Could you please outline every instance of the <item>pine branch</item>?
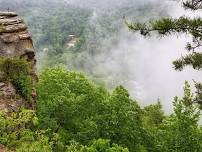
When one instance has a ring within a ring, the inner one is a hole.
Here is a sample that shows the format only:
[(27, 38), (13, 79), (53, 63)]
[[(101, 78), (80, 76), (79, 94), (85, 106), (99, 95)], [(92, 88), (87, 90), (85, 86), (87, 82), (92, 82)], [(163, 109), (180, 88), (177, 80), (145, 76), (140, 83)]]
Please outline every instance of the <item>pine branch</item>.
[(184, 8), (193, 10), (196, 11), (194, 10), (198, 10), (202, 9), (202, 0), (186, 0), (188, 1), (184, 2), (183, 3)]

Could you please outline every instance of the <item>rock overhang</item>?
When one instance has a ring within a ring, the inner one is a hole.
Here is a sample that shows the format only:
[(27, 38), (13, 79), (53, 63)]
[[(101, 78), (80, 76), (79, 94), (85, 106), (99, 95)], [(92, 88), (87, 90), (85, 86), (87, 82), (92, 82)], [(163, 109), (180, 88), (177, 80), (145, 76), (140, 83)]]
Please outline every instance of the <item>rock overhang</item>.
[(22, 17), (18, 16), (17, 13), (13, 12), (1, 12), (0, 10), (0, 24), (1, 28), (0, 33), (0, 56), (15, 57), (20, 57), (25, 55), (26, 54), (26, 50), (33, 50), (33, 55), (34, 53), (34, 49), (31, 37), (27, 29), (27, 27)]

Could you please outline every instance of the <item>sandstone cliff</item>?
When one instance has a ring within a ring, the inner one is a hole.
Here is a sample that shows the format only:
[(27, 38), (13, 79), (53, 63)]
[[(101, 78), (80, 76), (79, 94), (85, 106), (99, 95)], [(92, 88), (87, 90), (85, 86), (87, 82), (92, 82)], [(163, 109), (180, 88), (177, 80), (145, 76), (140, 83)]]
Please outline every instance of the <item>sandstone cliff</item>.
[[(0, 57), (11, 58), (15, 57), (20, 59), (23, 58), (27, 60), (30, 64), (31, 66), (31, 70), (30, 74), (32, 77), (32, 81), (33, 85), (36, 81), (37, 77), (35, 73), (35, 68), (34, 70), (36, 60), (35, 59), (35, 55), (32, 40), (29, 33), (27, 29), (27, 27), (22, 18), (19, 16), (14, 12), (0, 12)], [(16, 89), (12, 84), (8, 82), (4, 82), (0, 80), (0, 109), (2, 109), (8, 112), (17, 110), (20, 106), (24, 106), (24, 103), (26, 103), (23, 98), (19, 97), (17, 93)], [(35, 98), (35, 92), (33, 87), (32, 95), (33, 101), (32, 99), (33, 104), (29, 106), (34, 106)]]
[(13, 57), (15, 56), (20, 57), (27, 56), (29, 60), (33, 60), (34, 62), (34, 54), (32, 40), (27, 30), (27, 27), (24, 22), (22, 18), (17, 15), (16, 13), (10, 12), (0, 12), (0, 23), (1, 27), (0, 34), (0, 55), (2, 56)]

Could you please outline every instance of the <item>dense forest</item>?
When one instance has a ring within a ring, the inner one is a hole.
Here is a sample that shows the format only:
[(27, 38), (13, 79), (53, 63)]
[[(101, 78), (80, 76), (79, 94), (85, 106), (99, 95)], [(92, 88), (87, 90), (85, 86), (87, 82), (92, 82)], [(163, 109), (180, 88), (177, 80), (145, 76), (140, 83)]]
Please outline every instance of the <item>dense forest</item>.
[[(202, 152), (202, 127), (199, 122), (201, 118), (202, 96), (202, 84), (194, 80), (195, 88), (191, 87), (190, 82), (185, 81), (184, 86), (180, 86), (183, 90), (183, 97), (176, 96), (171, 100), (173, 112), (170, 114), (165, 113), (162, 107), (161, 99), (157, 99), (155, 104), (151, 104), (143, 107), (138, 100), (131, 96), (128, 90), (122, 85), (114, 87), (117, 83), (113, 82), (113, 88), (106, 84), (111, 80), (100, 76), (99, 70), (105, 71), (97, 68), (92, 57), (97, 58), (98, 56), (105, 57), (109, 55), (108, 51), (119, 41), (118, 37), (125, 36), (123, 33), (128, 32), (135, 36), (137, 31), (142, 35), (146, 37), (154, 35), (160, 35), (160, 38), (174, 34), (184, 33), (191, 36), (192, 40), (186, 44), (187, 54), (173, 61), (173, 70), (183, 71), (185, 67), (189, 66), (196, 71), (201, 72), (202, 64), (202, 56), (200, 51), (202, 44), (202, 21), (201, 16), (191, 18), (185, 16), (178, 18), (169, 17), (169, 10), (166, 10), (166, 4), (154, 0), (146, 2), (128, 0), (124, 2), (115, 3), (117, 0), (98, 2), (89, 1), (92, 5), (86, 5), (81, 0), (69, 1), (62, 1), (58, 2), (54, 0), (34, 1), (18, 0), (13, 2), (10, 0), (0, 0), (0, 9), (6, 10), (7, 9), (15, 10), (24, 17), (28, 25), (33, 38), (37, 57), (38, 81), (35, 87), (37, 92), (37, 106), (35, 110), (23, 108), (18, 111), (8, 115), (4, 111), (0, 112), (0, 145), (6, 146), (9, 150), (19, 152)], [(17, 59), (4, 59), (0, 58), (0, 72), (6, 77), (6, 81), (11, 81), (23, 98), (30, 102), (31, 88), (33, 87), (27, 74), (29, 69), (28, 63)], [(182, 3), (182, 7), (187, 11), (197, 12), (201, 15), (202, 4), (202, 0), (189, 0)], [(127, 78), (124, 74), (116, 75), (115, 81), (121, 80), (123, 81)], [(12, 72), (8, 71), (7, 64), (8, 60), (14, 67)], [(82, 72), (77, 72), (78, 70), (85, 71), (86, 75)], [(101, 3), (108, 3), (108, 5), (101, 5)], [(107, 70), (106, 75), (110, 75)]]

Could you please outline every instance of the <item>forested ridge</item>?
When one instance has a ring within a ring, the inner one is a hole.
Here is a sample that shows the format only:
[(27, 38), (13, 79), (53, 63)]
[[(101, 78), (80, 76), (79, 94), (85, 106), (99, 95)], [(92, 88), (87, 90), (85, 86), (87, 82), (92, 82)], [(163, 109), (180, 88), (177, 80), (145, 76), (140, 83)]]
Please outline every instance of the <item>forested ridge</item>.
[[(162, 108), (161, 99), (157, 99), (156, 103), (142, 107), (139, 101), (130, 96), (129, 91), (121, 85), (111, 91), (93, 78), (97, 77), (90, 69), (87, 74), (71, 70), (77, 67), (82, 68), (82, 61), (88, 59), (89, 53), (93, 56), (106, 48), (111, 47), (111, 43), (117, 43), (117, 36), (120, 36), (118, 31), (123, 27), (129, 28), (132, 31), (139, 32), (144, 36), (160, 35), (165, 36), (178, 33), (185, 33), (192, 36), (192, 41), (187, 43), (186, 49), (188, 50), (186, 55), (173, 61), (173, 70), (182, 71), (185, 67), (189, 66), (200, 72), (202, 65), (201, 50), (202, 34), (202, 21), (201, 16), (196, 18), (182, 17), (174, 19), (162, 13), (160, 8), (153, 16), (157, 19), (148, 21), (150, 15), (148, 10), (155, 6), (145, 5), (138, 7), (144, 11), (137, 10), (124, 3), (117, 4), (114, 9), (118, 10), (109, 15), (103, 13), (90, 24), (89, 19), (93, 20), (93, 10), (87, 7), (78, 7), (71, 5), (63, 6), (64, 2), (55, 3), (55, 1), (50, 1), (49, 9), (45, 7), (48, 1), (41, 2), (33, 1), (32, 4), (24, 0), (18, 2), (25, 5), (19, 8), (18, 5), (10, 6), (11, 2), (1, 1), (2, 7), (7, 8), (18, 9), (19, 13), (26, 14), (24, 17), (28, 24), (32, 33), (38, 57), (38, 81), (35, 85), (37, 97), (36, 102), (36, 109), (24, 108), (12, 113), (0, 112), (0, 147), (3, 146), (9, 151), (24, 152), (202, 152), (202, 127), (199, 122), (201, 118), (202, 96), (202, 83), (194, 81), (195, 87), (192, 92), (190, 82), (186, 81), (182, 87), (183, 91), (183, 97), (178, 96), (172, 98), (173, 112), (170, 114), (165, 113)], [(11, 58), (0, 58), (0, 74), (5, 82), (12, 82), (20, 96), (30, 103), (31, 90), (32, 86), (30, 78), (28, 74), (30, 69), (29, 63), (21, 59)], [(193, 11), (201, 11), (202, 5), (202, 1), (198, 0), (183, 1), (182, 6)], [(139, 16), (140, 20), (136, 18), (135, 22), (132, 22), (134, 16), (130, 12), (145, 13)], [(77, 44), (73, 47), (68, 47), (68, 43), (75, 39)], [(36, 15), (29, 16), (29, 13), (24, 13), (30, 4), (30, 12)], [(72, 66), (69, 71), (65, 65), (72, 61)], [(104, 43), (107, 36), (108, 43), (103, 46), (99, 43)], [(122, 9), (127, 10), (129, 14), (122, 14)], [(74, 59), (79, 63), (73, 63)], [(4, 97), (0, 91), (0, 97)], [(40, 6), (45, 6), (42, 10)], [(92, 44), (85, 43), (90, 41)]]

